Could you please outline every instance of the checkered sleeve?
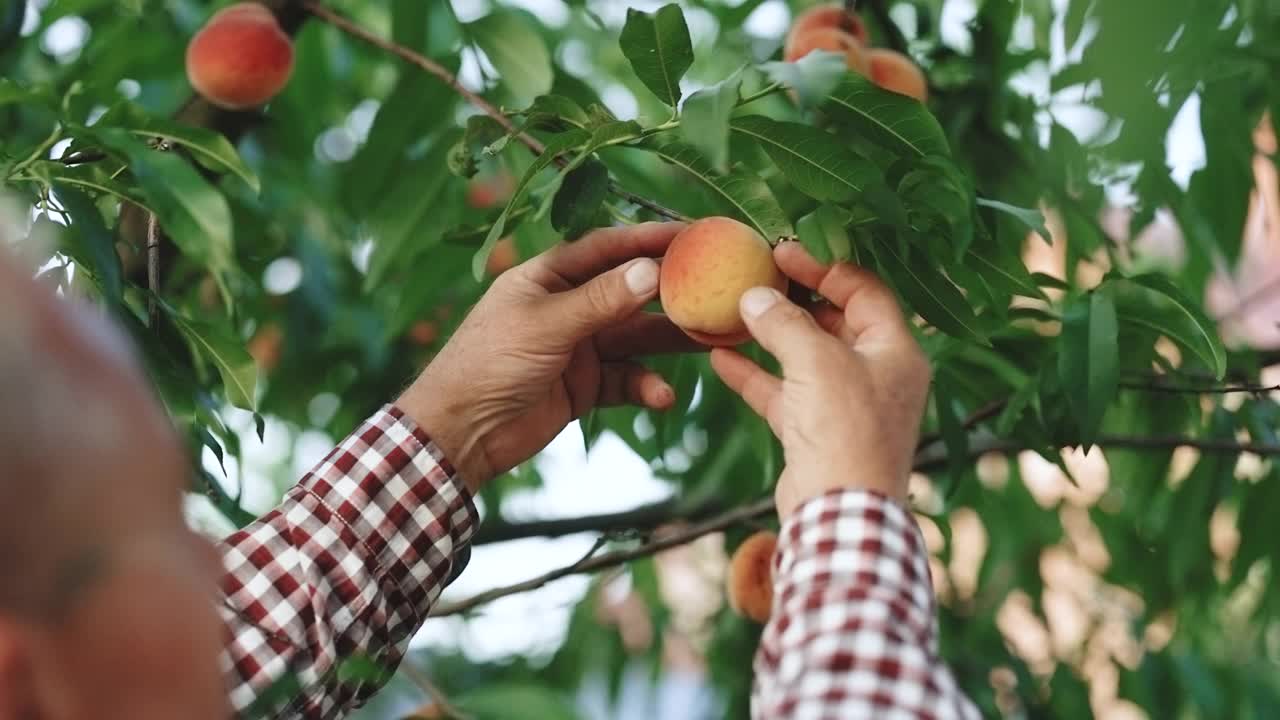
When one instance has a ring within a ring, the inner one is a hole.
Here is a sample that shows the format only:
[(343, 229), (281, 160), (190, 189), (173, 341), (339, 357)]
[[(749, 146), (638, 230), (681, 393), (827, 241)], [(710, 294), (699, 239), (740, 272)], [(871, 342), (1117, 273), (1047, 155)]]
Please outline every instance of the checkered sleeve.
[(258, 521), (227, 538), (221, 545), (225, 568), (221, 612), (229, 632), (223, 663), (233, 707), (244, 717), (338, 719), (378, 688), (377, 674), (359, 670), (359, 666), (393, 669), (448, 580), (460, 571), (478, 517), (470, 495), (437, 446), (396, 407), (383, 407), (345, 439), (289, 492), (280, 505)]
[(924, 541), (913, 518), (900, 504), (872, 492), (848, 490), (823, 495), (802, 505), (783, 524), (774, 561), (774, 612), (764, 631), (756, 657), (752, 715), (756, 720), (850, 718), (918, 720), (969, 720), (981, 717), (938, 655), (935, 609)]

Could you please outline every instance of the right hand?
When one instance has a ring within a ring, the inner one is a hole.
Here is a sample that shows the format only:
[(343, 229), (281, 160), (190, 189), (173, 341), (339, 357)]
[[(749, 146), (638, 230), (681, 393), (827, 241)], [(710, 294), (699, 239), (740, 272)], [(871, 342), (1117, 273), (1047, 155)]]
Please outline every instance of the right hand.
[(774, 250), (779, 268), (794, 281), (818, 292), (827, 302), (806, 311), (772, 288), (753, 288), (743, 295), (739, 309), (753, 337), (781, 363), (783, 377), (778, 379), (735, 350), (716, 348), (710, 358), (716, 373), (766, 420), (783, 444), (786, 465), (774, 494), (779, 515), (784, 519), (806, 501), (838, 489), (869, 489), (904, 503), (931, 378), (929, 362), (912, 334), (892, 292), (870, 272), (845, 262), (825, 267), (806, 252), (798, 242), (784, 242)]

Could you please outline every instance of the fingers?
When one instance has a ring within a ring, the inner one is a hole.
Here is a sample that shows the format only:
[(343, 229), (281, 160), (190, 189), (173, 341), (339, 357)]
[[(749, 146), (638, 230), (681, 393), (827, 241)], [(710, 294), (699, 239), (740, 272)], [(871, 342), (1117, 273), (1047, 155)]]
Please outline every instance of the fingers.
[(690, 338), (664, 315), (657, 313), (640, 313), (618, 325), (601, 331), (596, 338), (596, 347), (604, 360), (617, 360), (635, 356), (706, 351), (707, 347)]
[(639, 311), (643, 305), (656, 295), (659, 277), (659, 265), (652, 259), (640, 258), (593, 278), (579, 287), (551, 295), (543, 300), (546, 305), (545, 317), (554, 324), (555, 334), (568, 343), (575, 343), (595, 333), (620, 323)]
[(828, 266), (818, 262), (798, 242), (786, 242), (775, 248), (775, 259), (780, 269), (791, 278), (817, 292), (843, 311), (850, 339), (855, 342), (864, 337), (901, 337), (909, 334), (904, 316), (893, 293), (874, 273), (849, 263), (838, 263)]
[(761, 368), (751, 360), (735, 350), (724, 348), (716, 348), (711, 351), (710, 360), (712, 368), (727, 386), (740, 396), (755, 412), (769, 421), (776, 435), (779, 431), (774, 425), (770, 410), (772, 404), (781, 392), (782, 384), (780, 380)]
[(606, 407), (630, 404), (661, 411), (671, 408), (676, 400), (673, 388), (657, 373), (635, 363), (605, 363), (601, 369), (601, 388), (597, 403), (601, 407)]
[(756, 287), (743, 294), (740, 303), (740, 311), (750, 333), (763, 348), (778, 358), (785, 371), (790, 365), (813, 355), (814, 348), (819, 344), (832, 342), (831, 337), (819, 327), (813, 316), (772, 288)]
[(549, 271), (573, 285), (585, 283), (602, 272), (639, 257), (661, 257), (675, 235), (686, 226), (682, 223), (666, 223), (652, 222), (631, 226), (608, 228), (597, 230), (572, 243), (562, 244), (530, 261), (535, 270)]

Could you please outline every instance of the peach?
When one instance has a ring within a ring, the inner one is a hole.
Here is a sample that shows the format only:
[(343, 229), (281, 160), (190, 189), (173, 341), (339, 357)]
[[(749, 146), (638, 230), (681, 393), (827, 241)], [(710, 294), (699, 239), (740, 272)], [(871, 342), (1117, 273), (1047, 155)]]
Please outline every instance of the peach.
[(261, 371), (269, 373), (278, 366), (283, 354), (285, 337), (282, 329), (278, 324), (268, 323), (261, 327), (248, 343), (247, 350)]
[(881, 87), (916, 99), (922, 102), (928, 101), (928, 87), (926, 78), (920, 67), (911, 59), (901, 53), (888, 49), (874, 49), (869, 52), (870, 79)]
[(869, 73), (870, 69), (865, 48), (853, 35), (834, 27), (815, 28), (797, 37), (794, 42), (789, 44), (783, 58), (788, 62), (794, 62), (816, 50), (821, 50), (845, 54), (848, 68), (865, 76)]
[(468, 183), (466, 194), (466, 202), (471, 208), (483, 210), (491, 208), (506, 203), (514, 191), (515, 179), (509, 172), (504, 171), (491, 177), (476, 177)]
[(500, 239), (494, 246), (486, 262), (486, 272), (490, 275), (495, 277), (518, 264), (519, 260), (518, 252), (512, 237), (507, 236)]
[(773, 559), (777, 543), (777, 535), (769, 531), (760, 531), (747, 538), (736, 550), (731, 559), (727, 575), (727, 593), (731, 609), (738, 614), (759, 623), (766, 623), (771, 614), (773, 595)]
[(771, 245), (756, 231), (744, 224), (726, 217), (712, 217), (695, 221), (680, 232), (672, 241), (662, 261), (660, 277), (660, 298), (662, 307), (671, 320), (692, 338), (707, 345), (728, 346), (740, 344), (750, 339), (738, 307), (740, 297), (748, 289), (758, 286), (769, 286), (785, 292), (788, 281), (774, 263)]
[(842, 4), (828, 4), (813, 7), (806, 10), (797, 17), (788, 34), (787, 46), (804, 34), (819, 28), (835, 28), (850, 34), (864, 45), (869, 44), (869, 33), (861, 18), (846, 11)]
[(269, 9), (259, 3), (243, 2), (231, 6), (214, 14), (202, 29), (193, 36), (186, 50), (186, 71), (192, 87), (212, 104), (231, 110), (240, 110), (261, 105), (276, 95), (287, 83), (293, 68), (294, 54), (291, 41)]
[(413, 344), (424, 347), (429, 346), (437, 340), (439, 336), (439, 329), (435, 322), (428, 320), (422, 320), (413, 324), (407, 333), (408, 337)]

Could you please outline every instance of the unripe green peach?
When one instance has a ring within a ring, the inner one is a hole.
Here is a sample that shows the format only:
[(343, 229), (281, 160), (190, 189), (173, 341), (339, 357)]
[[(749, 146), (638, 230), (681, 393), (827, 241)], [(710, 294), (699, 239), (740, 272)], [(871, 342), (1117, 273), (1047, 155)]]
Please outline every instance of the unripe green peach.
[(285, 86), (292, 72), (294, 55), (292, 44), (269, 9), (259, 3), (243, 2), (231, 6), (213, 15), (205, 26), (192, 37), (186, 52), (186, 71), (192, 87), (210, 102), (225, 109), (240, 110), (263, 104), (272, 98)]
[(785, 292), (788, 281), (775, 264), (770, 244), (756, 231), (744, 224), (727, 217), (711, 217), (692, 222), (673, 239), (662, 261), (660, 279), (660, 296), (662, 307), (670, 319), (692, 338), (707, 345), (728, 346), (740, 344), (750, 339), (738, 307), (740, 296), (751, 287), (768, 286)]

